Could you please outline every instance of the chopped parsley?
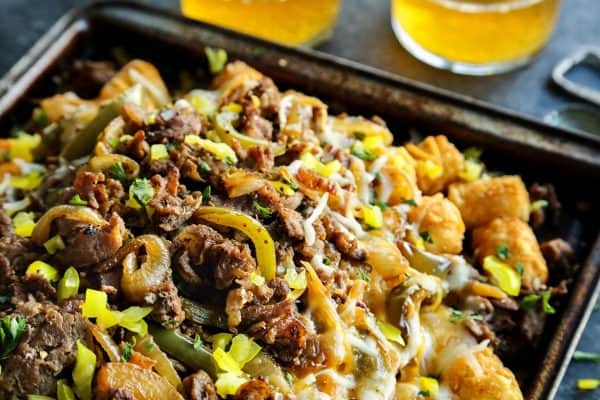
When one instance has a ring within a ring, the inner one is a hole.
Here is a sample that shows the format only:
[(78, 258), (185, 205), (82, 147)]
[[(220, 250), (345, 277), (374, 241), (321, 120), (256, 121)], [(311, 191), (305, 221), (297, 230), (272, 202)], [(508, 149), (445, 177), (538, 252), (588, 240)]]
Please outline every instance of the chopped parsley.
[(203, 343), (201, 338), (197, 333), (194, 338), (194, 341), (193, 346), (194, 350), (199, 351), (202, 349), (202, 345)]
[(508, 246), (506, 243), (502, 243), (497, 247), (495, 251), (497, 256), (502, 260), (507, 260), (510, 256), (510, 254)]
[(121, 162), (117, 162), (108, 167), (107, 171), (110, 177), (117, 180), (121, 182), (123, 182), (126, 180), (126, 176), (125, 171)]
[(331, 257), (328, 255), (326, 255), (323, 259), (323, 263), (328, 266), (331, 265)]
[(133, 354), (133, 349), (136, 344), (136, 339), (134, 336), (131, 343), (127, 342), (125, 343), (123, 348), (122, 351), (121, 360), (124, 362), (128, 362), (131, 358)]
[(577, 361), (579, 361), (600, 362), (600, 355), (599, 353), (595, 353), (579, 351), (575, 351), (573, 355), (573, 359)]
[(484, 318), (480, 315), (476, 314), (466, 314), (460, 311), (456, 310), (452, 310), (450, 316), (450, 322), (453, 324), (457, 324), (457, 323), (471, 320), (475, 320), (479, 321), (483, 319)]
[(403, 204), (407, 204), (413, 207), (416, 207), (417, 205), (416, 201), (413, 199), (406, 199), (402, 201)]
[(209, 65), (209, 69), (212, 74), (217, 74), (222, 71), (227, 61), (228, 56), (225, 50), (220, 48), (205, 47), (204, 49)]
[(370, 282), (370, 277), (368, 273), (361, 268), (358, 268), (357, 271), (359, 278), (367, 282)]
[(433, 244), (433, 240), (431, 236), (428, 231), (423, 231), (419, 233), (419, 236), (427, 243)]
[(70, 199), (68, 203), (71, 205), (78, 206), (84, 206), (88, 205), (88, 202), (87, 201), (82, 199), (79, 194), (76, 194)]
[(351, 154), (363, 160), (368, 161), (372, 161), (376, 159), (377, 159), (377, 155), (371, 151), (363, 149), (356, 147), (355, 147), (351, 150)]
[(524, 273), (524, 267), (522, 263), (518, 262), (515, 265), (515, 267), (520, 276), (522, 277)]
[(145, 178), (136, 178), (131, 185), (130, 189), (133, 194), (133, 198), (142, 206), (148, 204), (154, 195), (154, 190), (149, 180)]
[(0, 319), (0, 360), (7, 359), (15, 348), (17, 347), (20, 338), (24, 331), (26, 324), (26, 318), (19, 316), (14, 317), (6, 316)]
[(430, 395), (429, 391), (425, 390), (420, 390), (418, 393), (419, 396), (424, 397), (429, 397)]
[(463, 153), (465, 159), (474, 162), (479, 162), (482, 152), (482, 150), (474, 147), (471, 147), (466, 149)]
[(267, 207), (260, 205), (257, 201), (253, 201), (253, 207), (262, 218), (270, 218), (272, 214), (271, 210)]
[(226, 156), (223, 160), (224, 163), (228, 165), (234, 165), (236, 163), (235, 159), (229, 156)]

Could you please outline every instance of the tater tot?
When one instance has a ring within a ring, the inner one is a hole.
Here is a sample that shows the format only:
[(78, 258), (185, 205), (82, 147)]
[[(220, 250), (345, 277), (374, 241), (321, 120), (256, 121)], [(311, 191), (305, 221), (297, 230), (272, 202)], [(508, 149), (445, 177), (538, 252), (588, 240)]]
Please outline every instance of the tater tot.
[(459, 180), (459, 172), (463, 169), (464, 163), (464, 158), (461, 152), (443, 135), (430, 136), (425, 139), (417, 146), (413, 144), (407, 144), (406, 148), (411, 155), (417, 162), (416, 166), (417, 182), (420, 189), (426, 194), (432, 194), (442, 191), (451, 183)]
[(467, 228), (471, 228), (483, 225), (498, 217), (515, 217), (524, 221), (528, 221), (530, 203), (528, 193), (522, 180), (519, 176), (504, 176), (486, 179), (482, 179), (468, 183), (455, 183), (449, 186), (448, 199), (454, 203), (460, 211)]
[(515, 217), (496, 218), (485, 225), (474, 230), (472, 240), (475, 256), (480, 263), (487, 255), (495, 255), (499, 246), (506, 245), (508, 252), (508, 258), (502, 261), (513, 267), (520, 263), (524, 269), (522, 285), (530, 289), (536, 289), (542, 284), (546, 283), (548, 276), (547, 266), (539, 247), (536, 237), (528, 224)]
[(415, 168), (415, 161), (408, 153), (405, 148), (394, 148), (389, 150), (387, 163), (382, 167), (381, 172), (382, 177), (378, 182), (375, 187), (379, 199), (393, 206), (402, 203), (404, 200), (413, 199), (418, 196), (419, 189), (417, 185), (417, 180)]
[(458, 358), (449, 368), (444, 371), (441, 377), (441, 382), (446, 384), (459, 400), (522, 400), (523, 397), (514, 375), (508, 368), (504, 367), (501, 361), (489, 347), (472, 354)]
[(409, 221), (419, 225), (419, 232), (427, 232), (432, 240), (424, 242), (425, 249), (434, 253), (459, 254), (462, 250), (462, 244), (465, 231), (465, 226), (462, 220), (461, 215), (457, 207), (439, 193), (433, 196), (423, 196), (418, 206), (411, 208), (408, 214)]

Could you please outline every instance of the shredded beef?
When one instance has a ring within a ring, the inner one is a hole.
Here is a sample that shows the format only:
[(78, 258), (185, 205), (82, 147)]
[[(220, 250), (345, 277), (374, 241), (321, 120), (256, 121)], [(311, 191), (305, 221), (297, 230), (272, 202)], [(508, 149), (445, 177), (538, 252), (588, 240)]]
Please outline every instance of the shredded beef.
[(175, 258), (175, 265), (178, 270), (189, 274), (190, 266), (199, 276), (204, 275), (213, 276), (216, 289), (224, 289), (230, 286), (235, 279), (245, 278), (256, 269), (256, 262), (252, 256), (248, 245), (234, 240), (226, 239), (214, 229), (204, 225), (190, 225), (182, 230), (177, 236), (173, 243)]
[(11, 219), (0, 207), (0, 237), (10, 237), (14, 235), (14, 233)]
[(271, 147), (264, 147), (256, 146), (252, 147), (248, 150), (247, 159), (249, 163), (249, 167), (257, 170), (264, 171), (268, 170), (273, 168), (275, 162), (274, 155), (273, 151)]
[(182, 142), (186, 135), (198, 135), (201, 131), (204, 124), (202, 118), (197, 114), (186, 109), (176, 111), (171, 109), (160, 112), (155, 123), (147, 127), (145, 134), (147, 142), (151, 144), (156, 143), (165, 143), (171, 140)]
[(27, 266), (32, 262), (40, 258), (43, 250), (34, 245), (30, 239), (18, 236), (13, 236), (9, 237), (0, 237), (0, 257), (4, 257), (10, 266), (19, 273), (23, 273)]
[(241, 120), (241, 128), (242, 132), (251, 137), (271, 141), (273, 128), (272, 123), (268, 120), (260, 116), (260, 110), (254, 106), (252, 100), (248, 99), (243, 101), (243, 110)]
[(185, 318), (185, 314), (182, 308), (181, 301), (177, 289), (170, 278), (157, 289), (153, 293), (148, 295), (145, 299), (146, 303), (153, 306), (153, 310), (151, 316), (153, 320), (169, 328), (173, 328), (179, 325)]
[(365, 249), (361, 247), (357, 239), (346, 230), (341, 228), (340, 224), (328, 216), (326, 215), (321, 218), (321, 221), (327, 233), (327, 239), (333, 242), (342, 254), (351, 259), (358, 261), (364, 261), (366, 258), (366, 253)]
[(244, 383), (238, 390), (234, 397), (235, 400), (275, 400), (279, 398), (278, 395), (268, 383), (261, 379), (253, 379), (248, 382)]
[(26, 327), (18, 346), (10, 357), (3, 362), (3, 371), (0, 377), (0, 398), (4, 394), (5, 398), (9, 398), (14, 395), (21, 396), (32, 394), (53, 395), (56, 390), (57, 377), (64, 368), (70, 367), (75, 363), (76, 355), (76, 343), (78, 339), (84, 340), (88, 330), (88, 323), (82, 318), (79, 310), (75, 311), (71, 309), (71, 305), (63, 307), (48, 303), (40, 303), (31, 301), (17, 306), (14, 314), (26, 317), (27, 321)]
[(117, 214), (113, 214), (110, 219), (108, 224), (99, 227), (83, 223), (67, 218), (60, 218), (55, 221), (58, 227), (58, 234), (62, 237), (66, 244), (66, 248), (60, 251), (55, 255), (55, 259), (65, 266), (75, 265), (79, 267), (83, 267), (99, 263), (110, 258), (121, 248), (125, 231), (124, 221)]
[(548, 265), (551, 269), (555, 269), (559, 268), (564, 270), (568, 270), (572, 260), (574, 252), (570, 244), (562, 239), (553, 239), (540, 244), (540, 249)]
[(103, 173), (86, 171), (76, 175), (73, 185), (75, 190), (83, 200), (87, 201), (90, 207), (98, 210), (101, 215), (106, 216), (109, 212), (114, 204), (119, 202), (120, 199), (124, 197), (125, 193), (120, 182), (113, 179), (106, 179)]
[(543, 332), (546, 319), (546, 314), (540, 310), (536, 309), (530, 310), (524, 310), (522, 318), (519, 324), (520, 330), (522, 334), (528, 342), (533, 343), (540, 337)]
[(218, 398), (214, 384), (210, 376), (204, 370), (198, 370), (198, 371), (184, 378), (182, 382), (184, 392), (188, 400), (217, 400)]
[(199, 193), (195, 194), (178, 196), (179, 182), (179, 169), (172, 167), (167, 170), (167, 180), (159, 175), (152, 176), (151, 181), (155, 193), (149, 204), (153, 209), (152, 221), (154, 225), (167, 232), (177, 229), (192, 216), (193, 212), (201, 205), (202, 199)]

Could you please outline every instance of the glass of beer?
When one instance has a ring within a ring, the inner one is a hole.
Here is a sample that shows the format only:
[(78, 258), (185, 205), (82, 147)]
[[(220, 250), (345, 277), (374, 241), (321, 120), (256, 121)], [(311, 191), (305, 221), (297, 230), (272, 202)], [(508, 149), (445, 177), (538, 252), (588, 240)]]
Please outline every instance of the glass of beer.
[(399, 41), (413, 56), (430, 65), (463, 74), (476, 75), (485, 75), (505, 72), (528, 63), (536, 53), (540, 51), (551, 35), (556, 22), (560, 6), (560, 0), (391, 0), (391, 16), (393, 29)]
[(184, 15), (192, 18), (222, 26), (255, 36), (289, 45), (297, 45), (314, 46), (330, 37), (340, 8), (341, 0), (181, 0), (181, 7)]

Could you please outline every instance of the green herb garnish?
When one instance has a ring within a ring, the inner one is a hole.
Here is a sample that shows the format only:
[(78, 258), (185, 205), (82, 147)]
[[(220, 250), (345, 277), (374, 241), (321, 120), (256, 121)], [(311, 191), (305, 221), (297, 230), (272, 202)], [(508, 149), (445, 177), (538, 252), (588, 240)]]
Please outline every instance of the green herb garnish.
[(406, 199), (402, 201), (403, 204), (407, 204), (413, 207), (416, 207), (417, 205), (416, 201), (413, 199)]
[(372, 161), (376, 159), (377, 159), (377, 155), (371, 151), (355, 147), (351, 150), (351, 154), (363, 160), (368, 161)]
[(70, 199), (68, 203), (71, 205), (78, 206), (84, 206), (88, 205), (88, 202), (87, 201), (82, 199), (79, 194), (76, 194)]
[(199, 164), (200, 171), (203, 173), (208, 173), (212, 171), (212, 170), (209, 164), (204, 161)]
[(194, 338), (194, 341), (193, 346), (194, 350), (199, 351), (202, 349), (202, 345), (203, 343), (201, 338), (197, 333)]
[(484, 318), (480, 315), (476, 314), (466, 314), (460, 311), (456, 310), (452, 310), (450, 316), (450, 322), (453, 324), (457, 324), (457, 323), (471, 320), (475, 320), (479, 321), (483, 319)]
[(44, 127), (48, 126), (50, 122), (49, 121), (46, 112), (41, 108), (35, 108), (33, 112), (32, 118), (36, 125), (41, 126), (39, 127)]
[(14, 317), (6, 316), (0, 319), (0, 360), (7, 359), (17, 346), (20, 338), (24, 331), (26, 324), (26, 318), (19, 316)]
[(154, 195), (154, 190), (149, 180), (145, 178), (136, 178), (132, 183), (130, 189), (133, 194), (133, 198), (143, 207), (150, 202)]
[(359, 278), (367, 282), (370, 282), (370, 277), (368, 273), (361, 268), (358, 268), (357, 271)]
[(117, 180), (123, 183), (126, 179), (126, 175), (123, 166), (121, 162), (117, 162), (108, 167), (107, 171), (110, 177)]
[(466, 149), (463, 153), (465, 159), (474, 162), (479, 162), (482, 152), (482, 150), (474, 147), (471, 147)]
[(542, 304), (542, 311), (546, 314), (554, 314), (556, 311), (552, 305), (549, 302), (551, 295), (550, 291), (543, 291), (538, 294), (531, 294), (526, 296), (521, 299), (520, 304), (521, 308), (526, 309), (533, 309), (536, 305), (541, 298)]
[(524, 267), (522, 263), (518, 262), (515, 265), (515, 267), (520, 276), (522, 277), (524, 273)]
[(227, 54), (225, 50), (220, 48), (205, 47), (204, 49), (209, 65), (209, 69), (212, 74), (217, 74), (222, 71), (227, 61)]
[(270, 218), (272, 214), (271, 210), (267, 207), (260, 205), (257, 201), (253, 201), (253, 207), (262, 218)]
[(430, 234), (427, 231), (423, 231), (419, 233), (420, 237), (427, 243), (433, 244), (433, 240)]
[(543, 291), (542, 293), (541, 291), (542, 305), (542, 309), (545, 314), (552, 314), (556, 313), (556, 311), (552, 305), (549, 302), (551, 295), (550, 291)]
[(133, 354), (133, 349), (136, 344), (136, 340), (135, 336), (134, 336), (131, 343), (127, 342), (125, 344), (122, 351), (121, 359), (124, 363), (130, 360)]
[(502, 260), (507, 260), (510, 256), (510, 254), (508, 246), (506, 243), (502, 243), (497, 247), (495, 251), (497, 256)]

